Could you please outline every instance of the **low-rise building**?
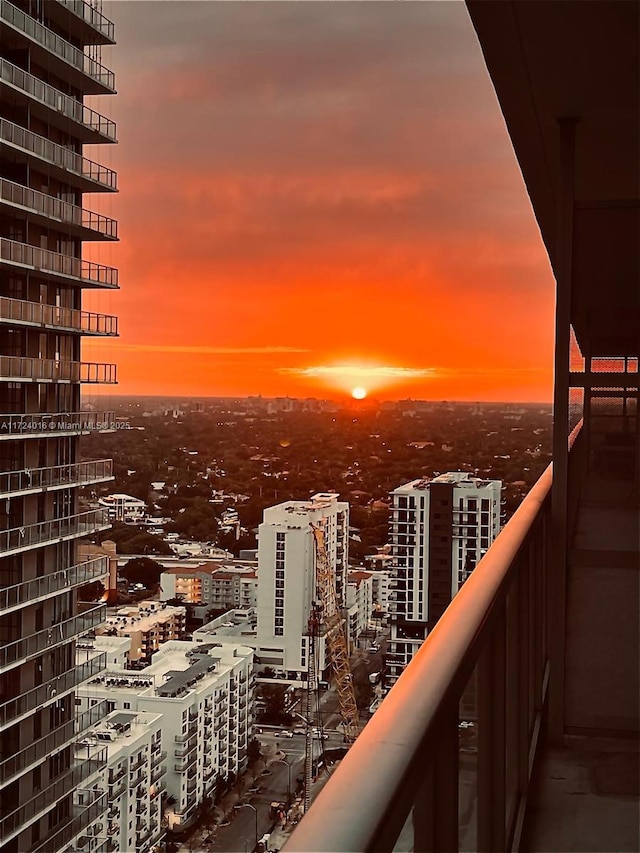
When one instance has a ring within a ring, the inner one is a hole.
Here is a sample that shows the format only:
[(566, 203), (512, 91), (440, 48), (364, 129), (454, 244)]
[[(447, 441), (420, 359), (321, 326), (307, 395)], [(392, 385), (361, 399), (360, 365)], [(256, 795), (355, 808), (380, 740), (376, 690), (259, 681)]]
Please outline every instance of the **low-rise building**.
[(98, 503), (100, 506), (108, 511), (110, 521), (115, 521), (127, 523), (136, 523), (143, 520), (147, 511), (147, 506), (145, 501), (123, 493), (116, 493), (99, 498)]
[(138, 666), (150, 663), (153, 654), (167, 641), (184, 639), (186, 632), (186, 608), (182, 606), (173, 606), (154, 600), (145, 600), (137, 604), (120, 607), (109, 613), (103, 626), (97, 632), (109, 636), (130, 637), (128, 660), (130, 665)]
[(206, 561), (196, 565), (168, 567), (160, 577), (161, 598), (166, 601), (177, 597), (194, 606), (217, 610), (226, 610), (245, 607), (255, 607), (257, 602), (257, 576), (255, 570), (257, 563), (245, 561), (223, 562)]
[(174, 826), (189, 821), (204, 798), (214, 795), (215, 777), (241, 773), (246, 767), (248, 744), (252, 734), (254, 707), (253, 650), (245, 646), (217, 643), (198, 643), (187, 641), (169, 641), (155, 654), (153, 664), (140, 671), (109, 668), (80, 689), (78, 694), (83, 708), (106, 698), (111, 710), (160, 714), (162, 718), (163, 743), (166, 789), (174, 801), (168, 824)]

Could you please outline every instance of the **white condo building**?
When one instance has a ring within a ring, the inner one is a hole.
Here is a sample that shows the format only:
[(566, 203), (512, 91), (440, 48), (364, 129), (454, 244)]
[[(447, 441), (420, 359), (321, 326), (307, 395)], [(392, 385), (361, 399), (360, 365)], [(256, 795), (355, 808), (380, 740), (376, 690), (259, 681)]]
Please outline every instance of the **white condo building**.
[[(316, 556), (312, 525), (323, 528), (328, 558), (335, 573), (337, 598), (341, 606), (345, 604), (349, 503), (338, 501), (338, 494), (320, 493), (305, 501), (289, 501), (265, 510), (259, 530), (258, 549), (258, 616), (256, 650), (260, 666), (268, 666), (292, 679), (306, 678), (308, 667), (308, 623), (312, 602), (317, 600), (316, 585)], [(326, 667), (324, 643), (321, 639), (317, 644), (318, 665), (322, 672)]]
[(119, 493), (116, 493), (99, 498), (98, 503), (101, 508), (107, 510), (110, 521), (115, 521), (127, 523), (134, 523), (142, 521), (146, 517), (147, 507), (145, 501), (126, 494)]
[(391, 620), (391, 633), (386, 684), (392, 686), (499, 532), (501, 481), (480, 479), (465, 472), (450, 472), (433, 478), (416, 480), (399, 487), (391, 493), (390, 537), (395, 575), (395, 590), (390, 604)]
[(253, 727), (253, 650), (245, 646), (215, 643), (201, 644), (185, 641), (169, 641), (157, 652), (151, 665), (140, 671), (110, 668), (83, 687), (80, 693), (83, 709), (106, 698), (110, 710), (161, 714), (166, 791), (176, 800), (169, 818), (169, 827), (189, 821), (204, 798), (213, 795), (217, 774), (225, 777), (242, 772), (247, 765), (247, 750)]
[(107, 750), (107, 775), (108, 809), (105, 833), (110, 840), (112, 850), (145, 853), (153, 848), (163, 836), (161, 794), (165, 787), (166, 755), (162, 746), (162, 718), (160, 714), (126, 711), (112, 711), (91, 733), (88, 743), (95, 741)]

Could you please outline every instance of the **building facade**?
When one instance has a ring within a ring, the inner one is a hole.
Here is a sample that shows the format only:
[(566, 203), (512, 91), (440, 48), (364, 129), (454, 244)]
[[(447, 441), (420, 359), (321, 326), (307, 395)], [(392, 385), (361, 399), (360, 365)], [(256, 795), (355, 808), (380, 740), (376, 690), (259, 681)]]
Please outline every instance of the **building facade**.
[(120, 493), (116, 493), (99, 498), (98, 502), (99, 506), (107, 511), (110, 521), (114, 521), (132, 524), (142, 522), (145, 518), (147, 511), (147, 504), (142, 500), (126, 494)]
[(499, 532), (501, 481), (476, 478), (465, 472), (450, 472), (431, 479), (415, 480), (392, 491), (390, 534), (395, 575), (393, 596), (390, 603), (391, 631), (387, 668), (386, 685), (392, 685), (440, 618), (455, 595)]
[[(265, 510), (258, 537), (258, 594), (257, 653), (260, 664), (287, 674), (290, 679), (306, 678), (308, 670), (308, 624), (312, 603), (318, 600), (316, 585), (316, 556), (312, 525), (324, 531), (328, 558), (335, 576), (336, 594), (340, 606), (345, 607), (349, 504), (338, 501), (338, 495), (320, 493), (305, 501), (289, 501)], [(320, 670), (326, 669), (324, 643), (321, 636), (316, 646)]]
[(173, 606), (154, 600), (146, 600), (133, 605), (119, 607), (107, 615), (105, 624), (97, 631), (109, 636), (128, 637), (130, 641), (127, 657), (129, 665), (136, 666), (149, 664), (154, 653), (158, 651), (162, 644), (171, 640), (183, 640), (186, 633), (186, 608), (181, 606)]
[(83, 260), (83, 243), (118, 239), (116, 221), (84, 206), (84, 193), (114, 193), (117, 175), (111, 170), (83, 156), (83, 144), (115, 142), (115, 124), (83, 103), (86, 96), (115, 93), (114, 74), (101, 63), (102, 46), (114, 44), (114, 25), (101, 13), (99, 2), (3, 0), (0, 4), (0, 650), (0, 850), (4, 853), (31, 853), (62, 850), (75, 838), (87, 835), (104, 810), (104, 792), (80, 793), (101, 760), (73, 747), (85, 722), (76, 720), (74, 693), (79, 684), (104, 665), (99, 657), (76, 666), (75, 638), (103, 622), (104, 604), (77, 606), (77, 587), (109, 573), (106, 557), (82, 558), (77, 553), (78, 539), (109, 527), (102, 511), (87, 511), (79, 502), (78, 487), (112, 480), (111, 460), (80, 461), (79, 438), (86, 431), (107, 427), (113, 414), (81, 411), (81, 383), (115, 383), (115, 365), (82, 361), (81, 340), (83, 335), (116, 336), (116, 317), (82, 311), (83, 288), (112, 289), (118, 285), (116, 269)]
[(106, 787), (108, 794), (108, 810), (105, 828), (112, 850), (145, 853), (153, 848), (161, 839), (164, 831), (162, 825), (161, 795), (165, 789), (166, 757), (162, 742), (162, 715), (143, 712), (113, 711), (90, 732), (86, 742), (87, 746), (97, 743), (107, 750)]
[(215, 777), (241, 773), (247, 765), (247, 751), (253, 728), (254, 706), (253, 650), (244, 646), (218, 643), (197, 643), (185, 641), (169, 641), (162, 646), (151, 665), (137, 672), (111, 667), (81, 689), (81, 709), (86, 709), (106, 699), (110, 711), (143, 712), (161, 715), (162, 721), (166, 790), (175, 800), (169, 819), (169, 826), (183, 824), (193, 817), (199, 804), (214, 793)]

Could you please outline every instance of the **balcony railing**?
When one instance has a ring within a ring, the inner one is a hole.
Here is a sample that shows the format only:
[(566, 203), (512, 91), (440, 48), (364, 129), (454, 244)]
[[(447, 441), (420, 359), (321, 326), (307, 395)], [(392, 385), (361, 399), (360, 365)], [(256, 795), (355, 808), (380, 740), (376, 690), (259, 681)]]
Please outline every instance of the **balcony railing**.
[(42, 215), (48, 223), (53, 222), (65, 225), (71, 225), (89, 232), (96, 232), (85, 235), (85, 239), (99, 239), (97, 235), (114, 240), (118, 239), (118, 224), (116, 220), (17, 183), (0, 178), (0, 200), (32, 213)]
[(75, 98), (62, 92), (4, 59), (0, 57), (0, 80), (15, 88), (23, 91), (42, 104), (72, 120), (97, 135), (111, 142), (116, 142), (116, 126), (114, 121), (91, 109)]
[(115, 74), (109, 70), (42, 24), (6, 0), (0, 0), (0, 19), (7, 25), (20, 32), (52, 54), (72, 66), (92, 80), (99, 84), (99, 88), (93, 93), (106, 92), (115, 92)]
[(4, 728), (19, 718), (32, 712), (37, 708), (58, 700), (66, 693), (102, 671), (106, 665), (106, 654), (96, 655), (93, 659), (22, 694), (0, 704), (0, 727)]
[(53, 648), (87, 632), (104, 622), (106, 618), (106, 605), (93, 606), (85, 612), (63, 621), (49, 628), (34, 633), (15, 642), (3, 644), (0, 648), (0, 672), (19, 664), (49, 649)]
[(92, 801), (87, 805), (73, 807), (77, 815), (71, 820), (66, 822), (64, 826), (53, 835), (49, 835), (36, 847), (31, 849), (31, 853), (49, 853), (53, 850), (62, 850), (66, 844), (88, 827), (99, 817), (105, 813), (107, 806), (107, 798), (105, 793), (98, 791), (92, 793)]
[[(548, 668), (545, 614), (549, 558), (551, 468), (547, 469), (488, 551), (392, 689), (283, 849), (299, 853), (332, 851), (353, 852), (405, 850), (516, 850), (546, 691)], [(459, 728), (461, 717), (469, 725)]]
[(83, 536), (107, 529), (111, 526), (106, 512), (102, 510), (92, 510), (83, 513), (12, 529), (0, 531), (0, 553), (4, 556), (14, 553), (18, 553), (27, 549)]
[(36, 272), (79, 283), (84, 286), (118, 289), (118, 269), (109, 267), (5, 238), (0, 238), (0, 262), (6, 265), (30, 269)]
[(74, 434), (113, 429), (115, 422), (115, 412), (88, 412), (29, 413), (0, 413), (0, 439), (33, 438), (44, 436), (55, 436), (61, 434)]
[(114, 23), (104, 16), (99, 9), (84, 0), (59, 0), (60, 3), (68, 9), (75, 15), (80, 18), (105, 37), (110, 42), (114, 41)]
[(63, 359), (47, 359), (12, 356), (0, 356), (0, 381), (61, 382), (75, 382), (91, 384), (116, 384), (116, 364), (68, 361)]
[(98, 460), (40, 468), (16, 471), (0, 472), (0, 499), (21, 494), (43, 491), (60, 487), (76, 487), (99, 482), (103, 482), (113, 478), (113, 464), (111, 459)]
[(76, 332), (86, 335), (95, 335), (116, 336), (118, 332), (118, 324), (117, 317), (74, 309), (4, 297), (0, 297), (0, 323), (5, 323), (11, 325), (23, 325), (39, 327), (62, 331)]
[(104, 748), (93, 758), (82, 761), (61, 776), (39, 793), (0, 820), (0, 839), (4, 839), (22, 828), (23, 824), (41, 812), (47, 810), (78, 787), (81, 783), (92, 775), (106, 766), (108, 749)]
[(11, 609), (18, 607), (26, 603), (34, 603), (61, 590), (66, 590), (89, 583), (101, 577), (105, 577), (109, 572), (109, 561), (107, 557), (98, 557), (93, 559), (50, 574), (9, 587), (0, 589), (0, 615)]

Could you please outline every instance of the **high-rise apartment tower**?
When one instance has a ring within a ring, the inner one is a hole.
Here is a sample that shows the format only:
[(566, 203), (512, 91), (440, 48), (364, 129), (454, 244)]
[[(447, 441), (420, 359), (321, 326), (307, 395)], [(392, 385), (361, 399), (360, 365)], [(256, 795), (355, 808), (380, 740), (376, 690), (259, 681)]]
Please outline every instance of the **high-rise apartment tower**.
[[(335, 576), (337, 600), (343, 605), (346, 585), (348, 530), (348, 503), (339, 501), (336, 494), (320, 493), (305, 501), (289, 501), (265, 510), (259, 531), (257, 655), (261, 664), (288, 674), (291, 679), (300, 679), (308, 670), (308, 624), (312, 602), (320, 600), (316, 584), (316, 555), (312, 525), (324, 529), (328, 558)], [(321, 638), (316, 651), (320, 670), (325, 668), (325, 645)]]
[(103, 657), (85, 652), (80, 663), (76, 659), (76, 638), (104, 620), (104, 605), (77, 605), (77, 588), (108, 573), (107, 557), (80, 558), (77, 553), (78, 539), (108, 527), (102, 511), (83, 511), (78, 488), (111, 479), (111, 461), (80, 461), (79, 436), (113, 419), (108, 414), (81, 412), (81, 383), (115, 383), (115, 365), (82, 362), (82, 335), (117, 335), (116, 318), (81, 310), (83, 288), (117, 288), (117, 270), (83, 260), (82, 242), (117, 240), (117, 223), (85, 206), (83, 195), (116, 191), (115, 172), (83, 156), (83, 144), (115, 142), (115, 124), (84, 103), (85, 95), (114, 94), (114, 74), (101, 64), (101, 46), (114, 43), (114, 28), (95, 1), (71, 0), (0, 0), (0, 852), (11, 853), (80, 849), (93, 831), (92, 851), (102, 850), (107, 841), (98, 819), (106, 812), (106, 793), (93, 783), (107, 756), (76, 744), (99, 711), (76, 717), (75, 687), (104, 667)]
[(483, 480), (462, 472), (451, 472), (429, 479), (415, 480), (392, 491), (390, 534), (395, 571), (390, 650), (387, 660), (388, 668), (387, 684), (392, 685), (432, 629), (479, 560), (499, 532), (501, 482), (497, 480)]

